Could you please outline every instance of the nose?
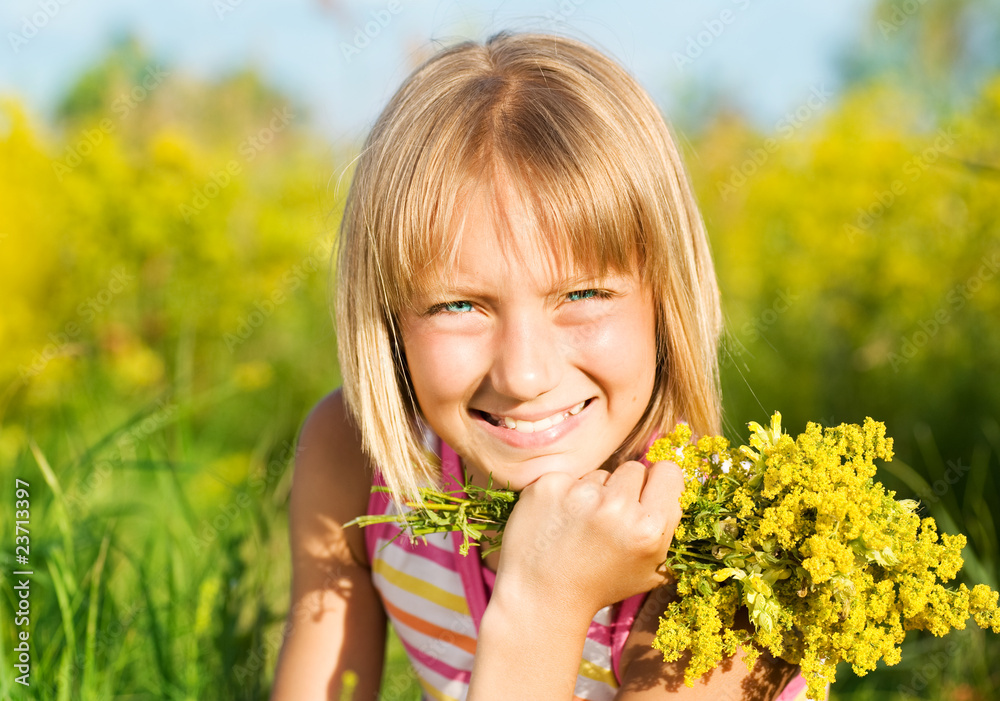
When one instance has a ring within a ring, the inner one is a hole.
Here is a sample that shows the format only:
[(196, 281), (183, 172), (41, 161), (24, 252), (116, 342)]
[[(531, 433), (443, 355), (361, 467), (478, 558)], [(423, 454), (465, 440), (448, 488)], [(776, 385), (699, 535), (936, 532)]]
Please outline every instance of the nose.
[(495, 342), (491, 378), (495, 391), (520, 401), (528, 401), (544, 394), (557, 386), (562, 376), (563, 360), (563, 350), (559, 342), (557, 330), (549, 319), (543, 314), (537, 316), (526, 314), (504, 320), (501, 324)]

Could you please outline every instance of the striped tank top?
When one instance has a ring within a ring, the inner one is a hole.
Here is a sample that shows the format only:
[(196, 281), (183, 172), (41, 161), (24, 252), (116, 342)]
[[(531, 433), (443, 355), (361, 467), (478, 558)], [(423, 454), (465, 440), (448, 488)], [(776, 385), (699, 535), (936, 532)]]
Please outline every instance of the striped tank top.
[[(370, 525), (363, 530), (374, 585), (379, 593), (383, 606), (406, 652), (423, 691), (424, 701), (465, 701), (468, 692), (479, 627), (495, 582), (495, 574), (485, 566), (474, 549), (467, 557), (460, 554), (461, 536), (457, 533), (437, 533), (412, 543), (396, 523)], [(620, 684), (619, 660), (632, 624), (645, 598), (644, 593), (600, 610), (589, 627), (574, 691), (574, 701), (612, 701)], [(443, 442), (437, 441), (440, 447), (442, 473), (446, 484), (463, 484), (462, 472), (458, 456)], [(396, 513), (388, 494), (373, 491), (368, 506), (368, 514)], [(805, 701), (805, 680), (800, 676), (794, 679), (776, 701)], [(374, 484), (383, 485), (382, 477), (376, 472)]]

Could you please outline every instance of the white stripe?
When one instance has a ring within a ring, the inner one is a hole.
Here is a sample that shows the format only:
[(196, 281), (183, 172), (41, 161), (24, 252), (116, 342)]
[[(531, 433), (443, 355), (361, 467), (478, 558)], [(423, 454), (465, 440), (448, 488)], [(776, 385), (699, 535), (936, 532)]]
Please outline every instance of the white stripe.
[(596, 623), (610, 627), (613, 622), (611, 617), (613, 605), (609, 605), (601, 609), (595, 616), (593, 620)]
[(464, 586), (460, 574), (433, 561), (417, 554), (409, 552), (399, 547), (390, 546), (378, 553), (376, 557), (395, 569), (422, 580), (459, 597), (465, 598)]
[(584, 645), (583, 652), (583, 658), (603, 668), (608, 669), (612, 669), (611, 650), (610, 646), (591, 639), (587, 638)]
[(576, 685), (573, 694), (589, 701), (611, 701), (613, 700), (617, 690), (608, 685), (586, 677), (578, 676)]
[[(439, 691), (460, 701), (464, 701), (468, 693), (468, 685), (464, 682), (457, 680), (448, 679), (424, 665), (412, 659), (410, 661), (419, 677), (431, 686)], [(427, 698), (425, 694), (423, 698)]]

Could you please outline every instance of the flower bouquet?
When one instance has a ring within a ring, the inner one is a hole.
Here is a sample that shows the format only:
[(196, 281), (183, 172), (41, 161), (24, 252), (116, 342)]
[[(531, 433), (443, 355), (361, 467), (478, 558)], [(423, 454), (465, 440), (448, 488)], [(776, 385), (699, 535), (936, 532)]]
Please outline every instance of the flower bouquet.
[[(775, 413), (768, 428), (751, 422), (749, 444), (733, 449), (725, 438), (707, 435), (693, 442), (690, 429), (683, 424), (650, 446), (648, 461), (673, 460), (685, 471), (682, 515), (664, 565), (673, 573), (679, 598), (665, 607), (653, 645), (670, 662), (691, 651), (684, 678), (688, 686), (742, 646), (749, 668), (762, 650), (801, 667), (811, 698), (820, 698), (839, 661), (849, 662), (857, 674), (864, 675), (881, 659), (891, 665), (900, 661), (900, 646), (908, 630), (921, 629), (940, 636), (955, 628), (963, 630), (970, 615), (979, 626), (1000, 632), (999, 594), (985, 585), (948, 587), (963, 565), (964, 535), (938, 534), (934, 520), (917, 516), (918, 502), (901, 500), (875, 480), (875, 459), (892, 460), (892, 439), (885, 437), (885, 425), (867, 418), (863, 425), (844, 424), (830, 429), (811, 422), (797, 439), (781, 432), (780, 414)], [(462, 531), (464, 553), (472, 543), (496, 549), (517, 496), (513, 491), (467, 486), (459, 491), (421, 490), (422, 502), (409, 504), (410, 510), (398, 516), (364, 516), (352, 522), (361, 525), (398, 519), (414, 537), (440, 531)], [(733, 621), (740, 606), (748, 610), (753, 630), (737, 627)]]

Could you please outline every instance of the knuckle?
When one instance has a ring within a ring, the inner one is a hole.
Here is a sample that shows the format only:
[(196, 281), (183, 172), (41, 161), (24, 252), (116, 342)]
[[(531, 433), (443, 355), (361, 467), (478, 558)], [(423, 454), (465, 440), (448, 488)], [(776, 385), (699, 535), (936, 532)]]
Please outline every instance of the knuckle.
[(617, 474), (621, 476), (627, 476), (641, 474), (646, 470), (646, 467), (641, 463), (637, 461), (627, 461), (622, 463), (615, 469), (614, 474)]
[(536, 493), (540, 496), (547, 498), (560, 494), (566, 490), (568, 480), (568, 476), (563, 473), (557, 472), (542, 474), (538, 479), (525, 487), (524, 491), (529, 491)]
[(601, 495), (601, 486), (591, 482), (580, 482), (570, 488), (565, 497), (565, 503), (567, 510), (571, 513), (578, 513), (599, 502)]
[(637, 522), (633, 530), (633, 537), (636, 544), (640, 549), (646, 550), (658, 548), (665, 534), (666, 529), (666, 525), (650, 515)]

